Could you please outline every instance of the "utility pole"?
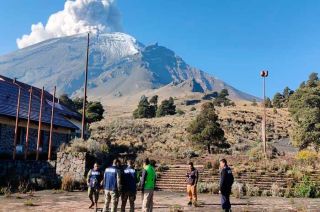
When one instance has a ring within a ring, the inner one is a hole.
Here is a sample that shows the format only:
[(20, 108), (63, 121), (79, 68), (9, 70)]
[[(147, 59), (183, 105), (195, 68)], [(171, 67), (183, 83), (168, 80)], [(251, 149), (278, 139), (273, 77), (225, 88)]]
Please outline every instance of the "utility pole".
[(87, 86), (88, 74), (88, 70), (89, 52), (89, 48), (90, 36), (88, 32), (87, 37), (87, 50), (86, 61), (85, 74), (84, 91), (83, 105), (82, 118), (82, 123), (81, 138), (84, 139), (85, 139), (86, 121), (86, 110), (87, 92)]
[(262, 129), (262, 134), (263, 148), (266, 159), (267, 157), (267, 151), (266, 153), (267, 145), (266, 126), (266, 104), (265, 106), (266, 98), (266, 76), (267, 78), (269, 74), (267, 70), (262, 70), (260, 74), (263, 79), (263, 112)]

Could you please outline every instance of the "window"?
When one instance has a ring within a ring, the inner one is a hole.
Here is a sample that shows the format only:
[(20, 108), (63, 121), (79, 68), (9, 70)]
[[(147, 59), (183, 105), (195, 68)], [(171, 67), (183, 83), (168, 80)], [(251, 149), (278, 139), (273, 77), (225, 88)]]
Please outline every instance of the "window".
[(25, 143), (26, 135), (26, 129), (23, 127), (18, 127), (17, 134), (17, 145), (23, 145)]

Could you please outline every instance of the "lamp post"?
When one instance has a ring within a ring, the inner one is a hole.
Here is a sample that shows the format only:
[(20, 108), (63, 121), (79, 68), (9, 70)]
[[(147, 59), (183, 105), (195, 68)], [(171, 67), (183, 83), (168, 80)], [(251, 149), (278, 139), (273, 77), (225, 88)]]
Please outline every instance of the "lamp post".
[(267, 70), (262, 70), (260, 74), (263, 79), (263, 112), (262, 129), (262, 137), (264, 153), (267, 158), (266, 147), (267, 149), (266, 139), (267, 141), (266, 130), (266, 107), (265, 103), (266, 97), (266, 76), (267, 78), (269, 74)]

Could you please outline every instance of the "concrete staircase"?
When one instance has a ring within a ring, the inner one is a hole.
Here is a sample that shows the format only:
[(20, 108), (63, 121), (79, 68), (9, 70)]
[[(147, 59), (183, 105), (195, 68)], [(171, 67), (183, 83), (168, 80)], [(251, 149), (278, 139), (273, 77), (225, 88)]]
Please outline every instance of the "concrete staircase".
[[(235, 180), (240, 183), (245, 183), (257, 187), (261, 190), (270, 190), (273, 184), (275, 183), (281, 188), (286, 188), (293, 180), (293, 178), (287, 176), (283, 173), (281, 174), (259, 170), (254, 171), (249, 171), (243, 172), (239, 174), (234, 174)], [(182, 192), (186, 191), (186, 174), (188, 170), (188, 165), (176, 164), (178, 165), (170, 165), (168, 170), (162, 172), (158, 172), (157, 188), (158, 190)], [(195, 167), (198, 169), (200, 177), (199, 182), (212, 182), (219, 183), (219, 174), (218, 170), (215, 172), (206, 170), (203, 165), (199, 165)], [(316, 171), (310, 176), (313, 181), (319, 181), (320, 171)]]

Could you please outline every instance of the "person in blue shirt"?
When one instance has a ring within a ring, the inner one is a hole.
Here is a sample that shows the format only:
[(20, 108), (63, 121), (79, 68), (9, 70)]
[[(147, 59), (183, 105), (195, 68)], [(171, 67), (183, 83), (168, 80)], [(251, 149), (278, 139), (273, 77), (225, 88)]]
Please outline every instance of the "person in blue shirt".
[(121, 196), (122, 203), (121, 206), (121, 212), (125, 212), (126, 204), (128, 199), (129, 199), (130, 207), (130, 212), (134, 212), (135, 206), (134, 201), (135, 203), (136, 198), (137, 188), (138, 179), (136, 170), (134, 168), (134, 163), (132, 160), (128, 160), (127, 162), (127, 166), (123, 171), (123, 188)]
[(89, 170), (87, 177), (88, 194), (90, 201), (91, 199), (91, 205), (88, 207), (91, 208), (95, 205), (96, 209), (99, 197), (100, 188), (100, 184), (102, 180), (102, 173), (100, 172), (98, 163), (95, 163), (93, 169)]
[(121, 182), (121, 178), (120, 161), (116, 158), (113, 162), (112, 166), (106, 168), (104, 174), (103, 185), (105, 193), (105, 202), (103, 211), (105, 212), (109, 211), (109, 207), (111, 202), (111, 212), (116, 212), (117, 210), (118, 203), (120, 194), (122, 187)]

